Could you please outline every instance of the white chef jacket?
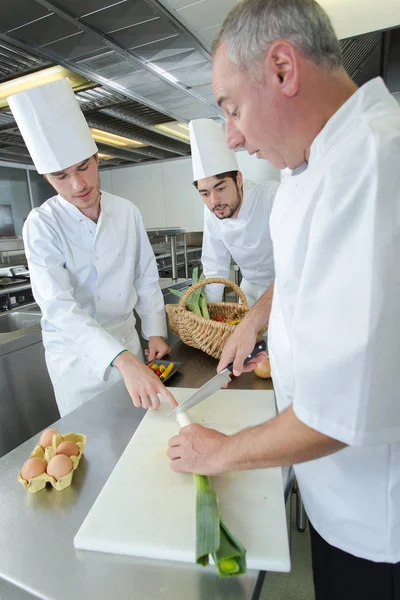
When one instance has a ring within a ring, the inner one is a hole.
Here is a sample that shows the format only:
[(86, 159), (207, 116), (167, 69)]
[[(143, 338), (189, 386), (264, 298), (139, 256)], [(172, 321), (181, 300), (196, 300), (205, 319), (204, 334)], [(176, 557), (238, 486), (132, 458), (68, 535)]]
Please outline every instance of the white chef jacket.
[(127, 348), (141, 358), (140, 342), (135, 327), (134, 308), (141, 318), (143, 337), (160, 336), (166, 337), (167, 331), (163, 297), (159, 287), (156, 261), (138, 209), (127, 200), (102, 192), (100, 216), (97, 225), (59, 195), (50, 198), (42, 206), (31, 211), (23, 228), (23, 235), (34, 296), (42, 311), (42, 330), (48, 368), (62, 416), (96, 395), (121, 378), (118, 370), (109, 366), (118, 353)]
[(308, 426), (350, 446), (332, 455), (295, 466), (295, 471), (310, 520), (322, 537), (332, 545), (359, 557), (378, 562), (400, 562), (400, 179), (400, 109), (379, 78), (362, 87), (336, 112), (312, 143), (308, 165), (284, 179), (275, 201), (270, 223), (273, 242), (276, 274), (273, 304), (269, 327), (269, 350), (275, 391), (280, 412), (292, 404), (296, 416)]
[[(269, 219), (279, 182), (273, 181), (268, 181), (251, 188), (245, 182), (243, 201), (237, 217), (221, 220), (205, 206), (202, 258), (203, 271), (206, 277), (221, 277), (229, 279), (231, 255), (239, 267), (243, 277), (241, 286), (245, 292), (249, 305), (254, 304), (269, 287), (274, 279), (274, 266), (272, 244), (269, 228)], [(223, 294), (223, 285), (211, 285), (206, 287), (206, 294), (208, 302), (220, 302)]]

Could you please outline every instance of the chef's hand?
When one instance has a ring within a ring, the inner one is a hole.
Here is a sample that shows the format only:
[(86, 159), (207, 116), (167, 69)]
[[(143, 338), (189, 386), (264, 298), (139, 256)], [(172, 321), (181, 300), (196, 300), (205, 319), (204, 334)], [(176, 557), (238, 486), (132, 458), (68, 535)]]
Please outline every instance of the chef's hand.
[(163, 359), (161, 358), (170, 352), (170, 348), (165, 340), (160, 336), (153, 336), (149, 338), (148, 349), (145, 350), (145, 354), (148, 361), (153, 361), (157, 359)]
[(124, 380), (127, 389), (131, 397), (135, 407), (151, 408), (154, 410), (158, 409), (160, 405), (158, 394), (167, 399), (173, 408), (177, 407), (177, 402), (174, 397), (165, 387), (153, 371), (146, 366), (134, 355), (128, 351), (118, 354), (112, 365), (119, 370)]
[(237, 376), (244, 372), (249, 372), (255, 369), (257, 363), (261, 362), (267, 358), (267, 354), (263, 352), (258, 353), (253, 359), (244, 366), (244, 361), (248, 355), (252, 352), (256, 343), (258, 334), (257, 330), (250, 326), (245, 318), (240, 324), (236, 326), (235, 330), (228, 340), (223, 349), (219, 363), (217, 367), (218, 372), (224, 369), (229, 364), (233, 362), (233, 374)]
[(168, 455), (171, 460), (171, 467), (174, 472), (189, 472), (206, 475), (215, 475), (229, 470), (224, 465), (224, 449), (229, 437), (213, 429), (209, 429), (197, 424), (191, 424), (182, 428), (178, 434), (170, 439), (169, 444)]

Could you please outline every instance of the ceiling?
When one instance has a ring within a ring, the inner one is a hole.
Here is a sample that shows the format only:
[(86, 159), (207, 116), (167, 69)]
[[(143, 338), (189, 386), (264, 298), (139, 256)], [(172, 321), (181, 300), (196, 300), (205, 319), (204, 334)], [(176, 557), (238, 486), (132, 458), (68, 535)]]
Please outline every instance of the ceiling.
[[(0, 2), (0, 83), (58, 64), (78, 73), (93, 83), (90, 88), (75, 93), (91, 127), (137, 141), (136, 147), (98, 142), (99, 150), (105, 156), (100, 165), (108, 167), (175, 158), (191, 154), (188, 140), (176, 136), (176, 130), (167, 124), (187, 123), (190, 119), (204, 117), (223, 119), (214, 99), (211, 87), (211, 66), (210, 47), (222, 21), (237, 0), (200, 0), (196, 2), (184, 0), (11, 0)], [(345, 68), (357, 83), (361, 84), (378, 75), (385, 76), (393, 35), (386, 30), (345, 39), (341, 41)], [(27, 150), (7, 107), (0, 111), (0, 160), (31, 164)], [(158, 127), (166, 124), (167, 130)], [(381, 0), (389, 3), (394, 0)]]

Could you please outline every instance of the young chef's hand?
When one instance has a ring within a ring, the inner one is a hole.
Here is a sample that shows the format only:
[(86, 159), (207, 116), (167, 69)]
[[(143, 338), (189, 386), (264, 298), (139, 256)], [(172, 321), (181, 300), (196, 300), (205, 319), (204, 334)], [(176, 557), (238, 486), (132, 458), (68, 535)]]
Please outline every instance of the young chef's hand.
[(240, 324), (236, 326), (235, 330), (228, 340), (223, 349), (219, 363), (217, 367), (218, 372), (224, 369), (229, 364), (233, 362), (233, 374), (237, 376), (244, 372), (249, 372), (255, 369), (258, 362), (261, 362), (267, 358), (267, 354), (263, 352), (258, 353), (253, 359), (244, 366), (244, 361), (248, 355), (252, 352), (256, 343), (258, 334), (257, 330), (250, 326), (245, 318)]
[(169, 444), (168, 455), (171, 460), (171, 467), (174, 472), (190, 472), (205, 475), (215, 475), (227, 471), (224, 460), (225, 448), (228, 441), (228, 436), (213, 429), (209, 429), (197, 424), (192, 424), (182, 428), (177, 436), (170, 439)]
[(177, 402), (174, 397), (165, 387), (152, 370), (147, 367), (135, 356), (131, 353), (127, 351), (119, 354), (113, 362), (113, 366), (119, 370), (124, 380), (127, 389), (131, 397), (135, 407), (151, 408), (154, 410), (158, 409), (160, 405), (158, 394), (167, 399), (173, 408), (177, 407)]
[(160, 336), (153, 336), (149, 338), (148, 349), (145, 350), (145, 354), (148, 361), (153, 361), (157, 359), (162, 359), (162, 357), (166, 355), (170, 350), (170, 348), (165, 340)]

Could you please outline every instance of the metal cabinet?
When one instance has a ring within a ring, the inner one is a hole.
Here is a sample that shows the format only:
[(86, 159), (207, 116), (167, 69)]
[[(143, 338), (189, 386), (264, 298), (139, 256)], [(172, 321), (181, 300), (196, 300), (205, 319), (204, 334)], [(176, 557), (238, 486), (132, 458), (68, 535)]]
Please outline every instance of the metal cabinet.
[(52, 423), (60, 417), (53, 390), (45, 362), (44, 349), (41, 339), (41, 334), (37, 333), (33, 338), (32, 343), (21, 341), (18, 347), (0, 356), (0, 456), (4, 455)]

